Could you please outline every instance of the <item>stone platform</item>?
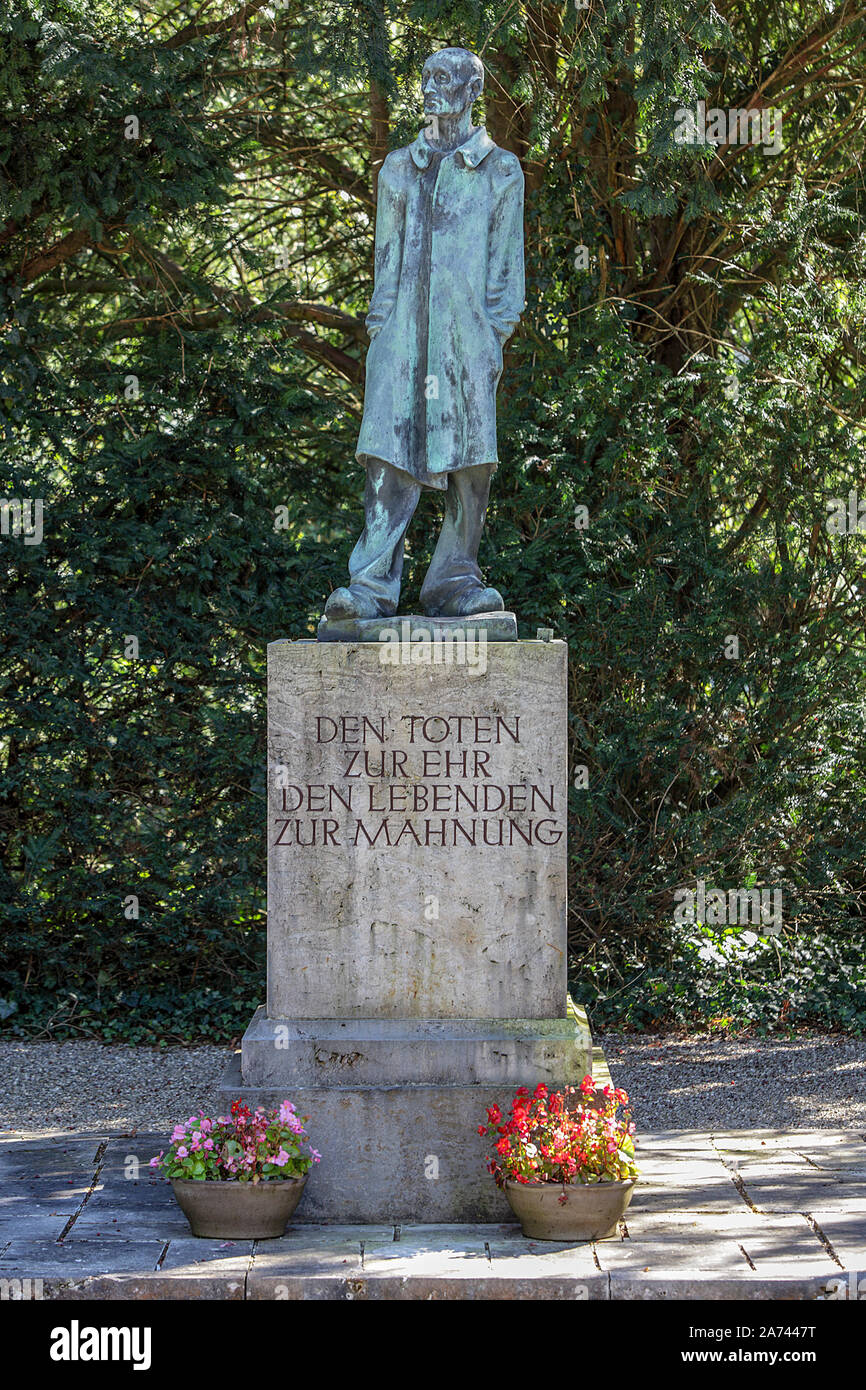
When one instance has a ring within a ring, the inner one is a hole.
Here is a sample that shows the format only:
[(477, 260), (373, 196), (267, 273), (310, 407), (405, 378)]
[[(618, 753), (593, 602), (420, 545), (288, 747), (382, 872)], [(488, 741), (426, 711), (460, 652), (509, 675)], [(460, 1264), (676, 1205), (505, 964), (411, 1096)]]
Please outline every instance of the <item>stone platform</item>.
[(616, 1238), (579, 1245), (527, 1241), (517, 1227), (496, 1222), (447, 1224), (295, 1225), (281, 1240), (228, 1242), (194, 1239), (166, 1181), (150, 1176), (146, 1161), (166, 1145), (166, 1135), (71, 1133), (34, 1141), (13, 1133), (0, 1134), (0, 1298), (89, 1299), (346, 1300), (834, 1300), (866, 1300), (866, 1141), (852, 1130), (804, 1130), (670, 1131), (640, 1135), (638, 1158), (642, 1176)]
[(329, 619), (323, 616), (317, 626), (317, 640), (321, 642), (368, 642), (379, 643), (390, 640), (408, 643), (424, 641), (450, 641), (460, 643), (516, 641), (518, 635), (516, 615), (509, 611), (496, 611), (463, 618), (431, 617), (415, 614), (369, 619)]
[(508, 1204), (485, 1172), (485, 1142), (476, 1131), (485, 1119), (485, 1107), (495, 1101), (506, 1110), (517, 1086), (535, 1086), (540, 1080), (555, 1088), (586, 1075), (592, 1067), (592, 1044), (585, 1012), (572, 1006), (564, 1020), (512, 1019), (443, 1020), (435, 1023), (407, 1019), (313, 1020), (291, 1023), (271, 1019), (259, 1008), (243, 1038), (243, 1075), (238, 1054), (223, 1080), (217, 1105), (226, 1112), (236, 1097), (269, 1110), (290, 1096), (300, 1115), (308, 1115), (314, 1145), (323, 1133), (321, 1161), (309, 1175), (300, 1221), (335, 1222), (514, 1220)]
[(585, 1013), (569, 1000), (567, 1016), (560, 1020), (487, 1019), (423, 1021), (408, 1019), (274, 1021), (260, 1007), (244, 1035), (242, 1048), (223, 1078), (217, 1105), (226, 1112), (235, 1098), (270, 1109), (289, 1097), (309, 1120), (312, 1143), (321, 1144), (323, 1156), (309, 1180), (300, 1220), (312, 1222), (513, 1221), (510, 1207), (485, 1172), (485, 1142), (476, 1131), (494, 1100), (506, 1111), (517, 1086), (545, 1082), (551, 1090), (578, 1083), (593, 1067), (591, 1036)]

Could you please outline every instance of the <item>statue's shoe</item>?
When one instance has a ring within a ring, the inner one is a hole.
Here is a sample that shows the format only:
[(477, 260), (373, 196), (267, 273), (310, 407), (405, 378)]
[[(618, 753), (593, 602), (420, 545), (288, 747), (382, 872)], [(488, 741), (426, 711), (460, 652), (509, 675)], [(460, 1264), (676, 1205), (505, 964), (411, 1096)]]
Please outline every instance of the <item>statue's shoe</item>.
[(382, 611), (377, 600), (359, 588), (341, 587), (334, 590), (329, 596), (324, 609), (324, 616), (330, 620), (355, 619), (367, 619), (382, 616)]
[(435, 613), (428, 612), (428, 616), (455, 617), (466, 617), (484, 613), (504, 611), (504, 602), (500, 593), (495, 588), (485, 587), (469, 590), (459, 595), (452, 601), (444, 605)]

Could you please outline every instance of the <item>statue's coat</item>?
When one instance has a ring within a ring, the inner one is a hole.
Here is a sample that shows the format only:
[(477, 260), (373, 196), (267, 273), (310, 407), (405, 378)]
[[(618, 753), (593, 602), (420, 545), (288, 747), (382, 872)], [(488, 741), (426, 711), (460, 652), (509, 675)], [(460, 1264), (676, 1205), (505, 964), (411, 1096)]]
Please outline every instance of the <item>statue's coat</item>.
[(384, 162), (379, 177), (375, 253), (375, 285), (366, 324), (372, 341), (367, 355), (364, 415), (356, 452), (359, 459), (372, 455), (403, 470), (428, 487), (445, 488), (449, 471), (497, 461), (495, 395), (502, 368), (502, 348), (524, 308), (523, 176), (517, 157), (495, 145), (482, 126), (456, 151), (437, 152), (421, 133), (412, 145), (390, 153)]

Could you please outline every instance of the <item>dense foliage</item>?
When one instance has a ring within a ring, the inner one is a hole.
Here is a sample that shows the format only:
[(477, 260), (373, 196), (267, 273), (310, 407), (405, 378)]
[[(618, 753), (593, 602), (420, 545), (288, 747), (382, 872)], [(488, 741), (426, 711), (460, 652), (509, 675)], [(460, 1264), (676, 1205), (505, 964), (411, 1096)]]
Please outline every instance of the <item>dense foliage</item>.
[[(353, 454), (360, 416), (377, 170), (386, 151), (413, 138), (420, 124), (417, 73), (431, 49), (457, 42), (482, 53), (489, 77), (477, 118), (522, 160), (527, 180), (528, 313), (508, 350), (499, 406), (500, 465), (481, 559), (531, 637), (542, 623), (570, 643), (574, 784), (570, 809), (572, 982), (594, 1020), (866, 1025), (864, 608), (866, 532), (854, 529), (864, 494), (864, 7), (856, 3), (622, 0), (563, 3), (265, 3), (11, 0), (0, 21), (0, 498), (44, 500), (44, 539), (0, 535), (3, 617), (0, 657), (0, 1011), (6, 1031), (146, 1039), (239, 1034), (262, 993), (264, 930), (264, 660), (269, 639), (310, 634), (330, 588), (341, 582), (359, 521), (361, 484)], [(702, 881), (717, 888), (781, 888), (782, 932), (674, 921), (674, 892)], [(772, 107), (782, 113), (782, 145), (678, 143), (677, 111)], [(416, 597), (435, 526), (410, 531), (405, 594)], [(849, 499), (854, 528), (828, 528), (828, 499)]]

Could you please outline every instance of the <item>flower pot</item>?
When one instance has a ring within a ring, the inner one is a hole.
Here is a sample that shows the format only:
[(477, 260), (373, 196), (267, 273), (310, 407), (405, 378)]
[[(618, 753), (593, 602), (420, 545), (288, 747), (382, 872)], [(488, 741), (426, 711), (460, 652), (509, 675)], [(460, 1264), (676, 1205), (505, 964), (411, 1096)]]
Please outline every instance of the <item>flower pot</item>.
[(506, 1179), (504, 1189), (509, 1202), (520, 1223), (525, 1236), (538, 1240), (585, 1241), (602, 1239), (616, 1234), (618, 1224), (629, 1204), (635, 1185), (635, 1180), (566, 1185), (551, 1182), (520, 1183)]
[(288, 1221), (299, 1202), (307, 1179), (305, 1175), (299, 1178), (282, 1178), (252, 1182), (180, 1179), (170, 1179), (174, 1194), (190, 1225), (193, 1236), (232, 1239), (268, 1239), (282, 1236)]

